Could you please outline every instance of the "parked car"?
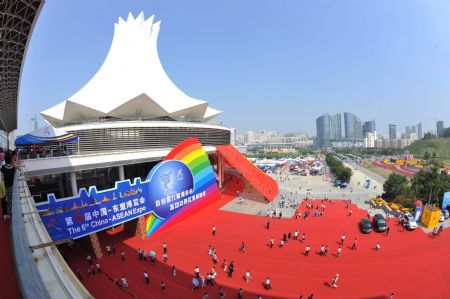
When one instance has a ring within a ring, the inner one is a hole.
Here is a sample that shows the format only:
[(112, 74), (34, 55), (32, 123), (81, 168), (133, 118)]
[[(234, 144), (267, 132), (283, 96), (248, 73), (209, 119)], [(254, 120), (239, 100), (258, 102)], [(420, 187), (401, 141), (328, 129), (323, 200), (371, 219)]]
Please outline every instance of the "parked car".
[(402, 222), (406, 229), (411, 230), (413, 230), (417, 228), (417, 224), (412, 214), (408, 213), (404, 213), (402, 217)]
[(362, 218), (360, 224), (360, 228), (363, 233), (370, 233), (372, 230), (372, 226), (370, 220), (369, 220), (366, 218)]
[(375, 214), (373, 218), (373, 226), (375, 230), (379, 232), (382, 232), (386, 231), (387, 227), (386, 221), (384, 217), (380, 214)]

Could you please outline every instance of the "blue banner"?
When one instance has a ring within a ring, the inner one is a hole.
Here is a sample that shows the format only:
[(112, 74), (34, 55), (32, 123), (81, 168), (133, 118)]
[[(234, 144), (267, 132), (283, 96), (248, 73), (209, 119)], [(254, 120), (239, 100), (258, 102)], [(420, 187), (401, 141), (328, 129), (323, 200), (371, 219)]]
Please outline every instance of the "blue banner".
[(170, 160), (162, 162), (155, 166), (149, 174), (147, 180), (143, 182), (138, 178), (132, 183), (128, 180), (117, 182), (114, 188), (98, 192), (95, 186), (89, 188), (89, 192), (84, 188), (80, 189), (79, 194), (73, 197), (56, 200), (54, 194), (48, 194), (48, 202), (35, 204), (41, 215), (42, 220), (53, 241), (73, 238), (76, 239), (120, 224), (147, 214), (152, 213), (160, 219), (166, 219), (184, 205), (174, 204), (180, 202), (190, 203), (196, 200), (200, 200), (206, 195), (203, 187), (199, 190), (195, 190), (193, 175), (190, 168), (182, 162), (177, 160)]
[(443, 198), (442, 208), (443, 210), (447, 208), (447, 206), (450, 206), (450, 192), (445, 192)]

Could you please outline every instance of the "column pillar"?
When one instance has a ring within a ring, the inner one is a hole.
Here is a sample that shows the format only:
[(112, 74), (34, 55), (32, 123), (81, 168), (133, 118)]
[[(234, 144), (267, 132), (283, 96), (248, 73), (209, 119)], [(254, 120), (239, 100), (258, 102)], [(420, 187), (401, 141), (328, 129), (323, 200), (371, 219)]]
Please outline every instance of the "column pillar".
[(125, 180), (124, 170), (124, 166), (123, 165), (119, 165), (121, 166), (118, 166), (119, 174), (119, 180), (121, 181)]
[(135, 236), (139, 237), (143, 239), (146, 238), (146, 225), (145, 216), (142, 216), (138, 218), (138, 222), (137, 224)]
[(78, 195), (78, 191), (76, 179), (76, 174), (75, 172), (71, 172), (70, 175), (71, 186), (72, 192), (72, 196), (74, 196)]
[(97, 259), (101, 259), (103, 255), (102, 252), (100, 243), (98, 239), (97, 233), (94, 233), (90, 235), (90, 239), (95, 255)]

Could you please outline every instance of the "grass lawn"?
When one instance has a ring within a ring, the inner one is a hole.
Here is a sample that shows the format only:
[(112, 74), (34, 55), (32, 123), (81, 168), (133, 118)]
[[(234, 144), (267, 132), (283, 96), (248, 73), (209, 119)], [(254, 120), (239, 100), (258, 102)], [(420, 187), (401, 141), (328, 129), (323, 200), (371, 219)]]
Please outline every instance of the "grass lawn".
[(371, 166), (367, 168), (369, 170), (386, 178), (390, 175), (393, 171), (380, 167), (375, 166)]

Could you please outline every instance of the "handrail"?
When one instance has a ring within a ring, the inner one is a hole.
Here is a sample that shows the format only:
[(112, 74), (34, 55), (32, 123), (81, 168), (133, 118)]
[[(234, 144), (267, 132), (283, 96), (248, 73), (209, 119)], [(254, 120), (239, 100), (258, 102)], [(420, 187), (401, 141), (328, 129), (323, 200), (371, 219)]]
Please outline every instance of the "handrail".
[(50, 296), (38, 271), (36, 264), (30, 251), (28, 238), (24, 226), (22, 215), (19, 191), (19, 177), (20, 173), (17, 169), (14, 176), (14, 181), (12, 197), (12, 205), (11, 218), (12, 220), (11, 233), (13, 252), (13, 256), (16, 272), (16, 276), (23, 299), (50, 299)]

